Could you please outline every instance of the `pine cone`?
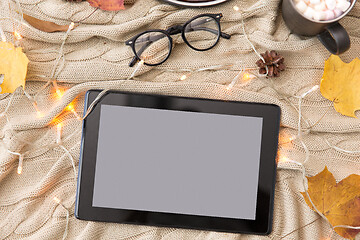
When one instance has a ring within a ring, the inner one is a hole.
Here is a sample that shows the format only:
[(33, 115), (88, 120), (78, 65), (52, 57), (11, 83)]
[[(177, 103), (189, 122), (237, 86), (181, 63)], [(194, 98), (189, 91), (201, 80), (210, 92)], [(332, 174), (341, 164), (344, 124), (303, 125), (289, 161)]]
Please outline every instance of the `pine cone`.
[(280, 71), (281, 71), (285, 70), (284, 57), (278, 54), (276, 51), (273, 50), (269, 52), (267, 51), (260, 55), (264, 58), (265, 62), (265, 64), (262, 59), (261, 59), (256, 62), (257, 66), (260, 68), (259, 71), (260, 74), (266, 74), (267, 70), (266, 69), (266, 65), (268, 68), (268, 72), (267, 76), (270, 77), (276, 77), (280, 76)]

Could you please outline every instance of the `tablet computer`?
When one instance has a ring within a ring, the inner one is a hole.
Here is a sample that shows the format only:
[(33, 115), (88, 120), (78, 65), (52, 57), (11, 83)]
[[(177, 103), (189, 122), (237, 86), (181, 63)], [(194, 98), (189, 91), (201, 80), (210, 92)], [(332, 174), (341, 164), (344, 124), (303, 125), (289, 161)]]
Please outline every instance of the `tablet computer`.
[[(203, 99), (118, 92), (107, 92), (95, 106), (83, 123), (83, 128), (75, 213), (76, 217), (83, 220), (112, 222), (221, 231), (239, 233), (267, 234), (271, 232), (276, 166), (275, 159), (277, 151), (280, 116), (280, 109), (277, 105)], [(93, 90), (86, 93), (85, 111), (101, 91)]]

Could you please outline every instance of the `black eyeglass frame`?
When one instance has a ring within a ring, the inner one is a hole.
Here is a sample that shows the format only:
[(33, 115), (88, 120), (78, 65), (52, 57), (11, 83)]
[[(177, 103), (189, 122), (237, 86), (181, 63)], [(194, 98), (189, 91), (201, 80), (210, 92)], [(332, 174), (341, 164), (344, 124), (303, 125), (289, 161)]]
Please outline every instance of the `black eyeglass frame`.
[[(182, 25), (176, 25), (171, 27), (166, 30), (156, 29), (148, 30), (138, 34), (132, 38), (126, 41), (125, 44), (131, 47), (133, 52), (135, 56), (134, 57), (129, 64), (130, 67), (133, 67), (137, 61), (140, 61), (141, 59), (136, 51), (135, 46), (137, 39), (146, 33), (155, 32), (163, 33), (169, 40), (169, 52), (165, 59), (158, 63), (152, 64), (144, 62), (144, 65), (151, 66), (156, 66), (160, 65), (166, 61), (167, 61), (171, 54), (173, 46), (173, 40), (171, 36), (177, 34), (181, 33), (182, 38), (187, 45), (191, 48), (196, 51), (206, 51), (211, 49), (216, 46), (219, 41), (220, 37), (222, 37), (229, 40), (232, 36), (221, 31), (220, 19), (224, 16), (220, 13), (218, 14), (204, 14), (198, 15), (192, 18)], [(218, 30), (216, 42), (211, 46), (205, 49), (199, 49), (191, 45), (186, 38), (185, 34), (185, 30), (188, 25), (193, 21), (202, 17), (210, 17), (214, 19), (218, 27)]]

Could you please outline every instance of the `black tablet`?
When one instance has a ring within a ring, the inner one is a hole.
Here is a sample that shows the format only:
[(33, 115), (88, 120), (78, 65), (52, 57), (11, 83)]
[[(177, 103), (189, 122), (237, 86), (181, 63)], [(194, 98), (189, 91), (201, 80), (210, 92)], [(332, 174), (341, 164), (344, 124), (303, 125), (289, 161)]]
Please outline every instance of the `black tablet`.
[[(108, 92), (98, 103), (83, 123), (83, 128), (75, 216), (83, 220), (112, 222), (221, 231), (240, 233), (267, 234), (271, 232), (276, 166), (275, 159), (277, 151), (280, 116), (280, 108), (275, 105), (190, 98), (117, 92)], [(100, 91), (87, 91), (85, 109), (92, 103)]]

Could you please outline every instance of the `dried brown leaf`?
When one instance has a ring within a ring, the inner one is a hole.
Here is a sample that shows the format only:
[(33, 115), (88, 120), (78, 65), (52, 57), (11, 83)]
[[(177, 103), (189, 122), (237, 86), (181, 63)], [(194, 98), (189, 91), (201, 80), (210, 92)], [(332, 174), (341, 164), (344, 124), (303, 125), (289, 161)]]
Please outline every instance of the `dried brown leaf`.
[(25, 14), (24, 13), (24, 18), (29, 24), (35, 28), (45, 32), (50, 32), (48, 33), (55, 32), (65, 32), (69, 29), (69, 25), (59, 25), (49, 21), (40, 20), (38, 19)]

